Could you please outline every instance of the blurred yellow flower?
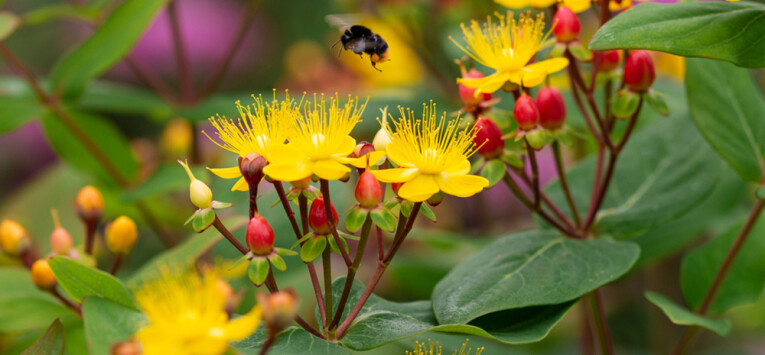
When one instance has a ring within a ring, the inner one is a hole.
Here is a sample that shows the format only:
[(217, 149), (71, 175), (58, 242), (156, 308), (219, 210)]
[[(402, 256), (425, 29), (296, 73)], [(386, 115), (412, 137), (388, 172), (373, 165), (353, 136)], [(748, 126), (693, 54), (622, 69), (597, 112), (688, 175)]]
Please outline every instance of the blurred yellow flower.
[[(235, 122), (224, 117), (210, 118), (209, 120), (215, 129), (220, 142), (216, 141), (205, 132), (203, 132), (209, 139), (222, 148), (244, 157), (251, 153), (257, 153), (270, 162), (271, 150), (275, 147), (284, 145), (294, 120), (300, 116), (299, 105), (292, 100), (288, 93), (283, 101), (278, 101), (274, 91), (274, 99), (269, 103), (265, 102), (260, 96), (256, 97), (252, 109), (248, 106), (242, 106), (239, 101), (236, 102), (241, 118)], [(249, 185), (241, 175), (239, 166), (228, 168), (208, 169), (216, 175), (222, 178), (229, 179), (239, 178), (232, 188), (232, 191), (249, 191)]]
[[(471, 165), (467, 158), (477, 150), (472, 141), (476, 133), (472, 128), (459, 129), (460, 119), (447, 122), (445, 113), (438, 118), (435, 104), (423, 104), (423, 118), (419, 120), (415, 119), (413, 110), (399, 108), (401, 119), (394, 121), (395, 132), (391, 132), (392, 141), (385, 147), (389, 159), (398, 165), (398, 169), (371, 170), (378, 180), (388, 183), (404, 183), (398, 191), (400, 197), (413, 202), (424, 201), (440, 191), (459, 197), (469, 197), (479, 192), (489, 184), (488, 180), (479, 176), (469, 175)], [(389, 126), (385, 129), (392, 131)]]
[[(354, 151), (357, 142), (349, 134), (360, 120), (367, 103), (362, 104), (356, 99), (350, 97), (342, 106), (337, 96), (331, 98), (328, 106), (323, 94), (319, 99), (315, 94), (313, 102), (306, 102), (304, 106), (304, 113), (298, 117), (297, 122), (290, 136), (288, 144), (276, 147), (272, 147), (269, 158), (270, 164), (262, 170), (265, 174), (276, 180), (285, 181), (299, 181), (315, 174), (321, 179), (336, 180), (341, 178), (351, 170), (345, 164), (353, 163), (355, 165), (361, 164), (361, 160), (348, 158)], [(366, 158), (361, 167), (366, 167)]]
[[(540, 9), (549, 7), (557, 3), (566, 6), (574, 12), (579, 13), (585, 11), (591, 7), (592, 0), (495, 0), (496, 3), (511, 9), (519, 9), (528, 7), (532, 7)], [(614, 11), (631, 7), (631, 0), (611, 0), (609, 3), (609, 10)]]
[(262, 314), (261, 306), (255, 306), (249, 313), (231, 320), (225, 311), (226, 299), (219, 286), (217, 274), (211, 270), (205, 270), (201, 276), (194, 271), (183, 272), (179, 274), (165, 271), (160, 279), (144, 286), (135, 295), (137, 301), (149, 320), (149, 324), (137, 332), (136, 337), (143, 347), (144, 355), (161, 354), (189, 354), (200, 355), (225, 353), (229, 342), (241, 340), (255, 332), (260, 322)]
[(564, 58), (553, 58), (531, 64), (528, 64), (534, 57), (539, 49), (550, 33), (543, 33), (544, 23), (541, 13), (535, 21), (523, 13), (517, 23), (513, 17), (513, 13), (508, 11), (507, 16), (496, 14), (499, 20), (499, 25), (493, 23), (490, 16), (482, 29), (476, 21), (472, 21), (471, 27), (461, 26), (468, 46), (463, 46), (450, 37), (453, 42), (468, 55), (481, 64), (496, 70), (495, 74), (480, 78), (457, 78), (458, 82), (468, 87), (476, 89), (475, 93), (476, 97), (482, 93), (492, 93), (499, 89), (508, 82), (528, 87), (532, 87), (541, 84), (547, 75), (564, 69), (568, 64), (568, 60)]
[[(443, 355), (443, 348), (436, 341), (435, 344), (432, 340), (428, 339), (428, 343), (416, 341), (417, 340), (413, 341), (413, 351), (405, 351), (405, 355)], [(462, 345), (460, 349), (452, 353), (454, 355), (481, 355), (484, 349), (483, 347), (475, 348), (476, 352), (472, 354), (472, 348), (467, 348), (468, 340), (466, 340)]]

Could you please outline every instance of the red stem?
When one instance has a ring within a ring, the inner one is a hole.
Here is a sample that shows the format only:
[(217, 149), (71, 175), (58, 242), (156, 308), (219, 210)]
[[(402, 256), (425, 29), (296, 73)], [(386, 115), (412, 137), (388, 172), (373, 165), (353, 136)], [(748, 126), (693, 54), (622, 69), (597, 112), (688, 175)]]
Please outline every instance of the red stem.
[(179, 78), (179, 83), (183, 99), (187, 102), (191, 102), (194, 100), (193, 95), (193, 88), (187, 52), (183, 40), (180, 28), (180, 23), (177, 5), (178, 0), (172, 0), (168, 5), (168, 16), (171, 28), (171, 32), (174, 46), (174, 52), (177, 62)]
[(327, 180), (321, 179), (320, 183), (321, 185), (321, 191), (323, 196), (328, 225), (332, 235), (339, 249), (347, 267), (349, 267), (353, 264), (351, 260), (343, 245), (336, 227), (336, 222), (333, 217), (332, 206), (330, 195), (329, 184)]

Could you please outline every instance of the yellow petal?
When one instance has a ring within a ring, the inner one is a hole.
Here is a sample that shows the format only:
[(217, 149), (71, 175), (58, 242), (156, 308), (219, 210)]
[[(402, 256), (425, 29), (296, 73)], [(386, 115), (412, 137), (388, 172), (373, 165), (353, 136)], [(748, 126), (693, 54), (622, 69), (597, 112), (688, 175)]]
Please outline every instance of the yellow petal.
[(208, 167), (207, 169), (217, 176), (226, 179), (231, 179), (236, 178), (241, 176), (241, 172), (239, 168), (240, 167), (224, 168), (210, 168)]
[(406, 149), (406, 145), (395, 139), (387, 145), (386, 150), (388, 158), (393, 162), (399, 166), (409, 168), (415, 166), (410, 158)]
[(502, 87), (506, 81), (510, 80), (510, 74), (502, 72), (498, 72), (482, 78), (461, 78), (457, 79), (458, 82), (468, 87), (477, 89), (474, 94), (477, 98), (482, 93), (493, 93)]
[(380, 164), (385, 156), (385, 152), (381, 151), (373, 151), (361, 157), (349, 159), (347, 163), (353, 165), (354, 167), (363, 169), (369, 166), (374, 166)]
[(334, 156), (341, 157), (346, 157), (352, 153), (353, 153), (356, 147), (356, 143), (355, 139), (349, 136), (345, 136), (347, 137), (342, 138), (341, 142), (337, 145), (336, 149), (333, 153)]
[(530, 6), (530, 1), (524, 0), (495, 0), (496, 3), (502, 5), (502, 6), (514, 9), (518, 9)]
[(243, 177), (241, 177), (233, 186), (231, 190), (232, 191), (249, 191), (249, 185)]
[(516, 83), (521, 84), (522, 81), (523, 86), (530, 87), (536, 86), (542, 83), (547, 75), (553, 73), (557, 72), (567, 67), (569, 63), (567, 58), (553, 58), (528, 65), (522, 69), (520, 80)]
[(307, 160), (308, 157), (303, 153), (296, 149), (292, 146), (288, 145), (279, 145), (272, 147), (269, 153), (269, 163), (289, 163)]
[[(628, 8), (631, 6), (631, 0), (625, 0), (620, 3), (613, 0), (609, 2), (609, 10), (614, 11), (615, 11)], [(739, 1), (737, 0), (727, 0), (730, 1)]]
[(453, 164), (445, 169), (446, 172), (451, 174), (455, 174), (462, 175), (469, 173), (471, 169), (471, 164), (467, 158), (465, 158)]
[(259, 325), (263, 311), (259, 305), (254, 307), (251, 311), (244, 315), (230, 321), (225, 327), (225, 338), (229, 341), (237, 341), (245, 338), (255, 332)]
[(340, 163), (333, 160), (328, 159), (326, 160), (321, 160), (313, 163), (311, 170), (314, 174), (316, 174), (319, 178), (327, 180), (336, 180), (342, 178), (346, 173), (350, 172), (350, 168)]
[(439, 188), (445, 193), (459, 197), (469, 197), (479, 192), (484, 188), (489, 185), (489, 181), (485, 178), (473, 175), (461, 175), (445, 173), (441, 173), (436, 180)]
[(556, 3), (558, 1), (556, 0), (530, 0), (530, 5), (535, 8), (545, 8), (550, 6)]
[(563, 0), (563, 4), (574, 12), (579, 13), (584, 11), (588, 9), (591, 5), (591, 0)]
[(413, 179), (403, 184), (398, 192), (399, 196), (407, 200), (414, 202), (421, 202), (426, 200), (434, 194), (438, 192), (439, 188), (433, 175), (419, 174)]
[(396, 183), (405, 182), (410, 180), (415, 177), (419, 170), (416, 168), (390, 168), (392, 169), (370, 170), (376, 179), (382, 182), (389, 183)]
[(272, 163), (268, 165), (263, 169), (264, 173), (273, 179), (283, 181), (298, 181), (311, 176), (312, 173), (308, 161), (306, 160), (293, 163)]

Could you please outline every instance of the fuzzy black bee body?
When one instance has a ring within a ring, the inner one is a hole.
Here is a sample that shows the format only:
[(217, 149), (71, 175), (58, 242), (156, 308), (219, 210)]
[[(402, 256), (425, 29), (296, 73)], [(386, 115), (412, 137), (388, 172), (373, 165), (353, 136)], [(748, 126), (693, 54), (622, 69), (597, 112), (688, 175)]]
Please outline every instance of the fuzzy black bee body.
[(388, 44), (380, 35), (376, 34), (366, 27), (361, 25), (354, 25), (350, 26), (344, 26), (343, 32), (339, 40), (333, 44), (332, 48), (340, 42), (343, 46), (338, 52), (339, 57), (343, 49), (350, 51), (363, 57), (363, 53), (369, 55), (371, 63), (375, 70), (382, 71), (376, 67), (377, 63), (383, 62), (388, 60), (388, 52), (389, 48)]

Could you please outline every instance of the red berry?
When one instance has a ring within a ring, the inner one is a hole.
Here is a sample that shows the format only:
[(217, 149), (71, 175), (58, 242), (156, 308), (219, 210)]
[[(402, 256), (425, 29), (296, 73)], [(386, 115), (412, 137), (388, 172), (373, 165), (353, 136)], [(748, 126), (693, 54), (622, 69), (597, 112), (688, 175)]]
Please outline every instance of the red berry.
[[(483, 101), (487, 101), (492, 99), (492, 93), (483, 93), (476, 98), (475, 93), (476, 89), (468, 87), (462, 84), (459, 84), (459, 94), (460, 98), (464, 104), (469, 105), (477, 105)], [(481, 78), (485, 76), (477, 70), (473, 68), (464, 75), (464, 78)]]
[(536, 128), (539, 118), (539, 111), (533, 99), (524, 93), (516, 100), (513, 112), (515, 122), (519, 125), (520, 129), (527, 131)]
[(559, 42), (568, 43), (574, 41), (578, 37), (581, 27), (580, 22), (576, 14), (567, 7), (561, 6), (555, 15), (553, 20), (554, 24), (553, 33)]
[(502, 138), (502, 133), (500, 129), (494, 121), (484, 117), (480, 117), (475, 123), (475, 127), (476, 133), (473, 142), (478, 147), (478, 153), (487, 158), (492, 158), (502, 154), (502, 152), (505, 146), (505, 142)]
[(398, 194), (398, 192), (401, 187), (404, 183), (391, 183), (391, 187), (393, 191), (397, 196)]
[[(323, 197), (318, 197), (312, 202), (309, 213), (309, 224), (311, 228), (316, 234), (325, 235), (331, 232), (328, 223), (325, 205)], [(336, 224), (338, 220), (338, 216), (334, 206), (331, 206), (333, 216), (333, 220)]]
[(274, 233), (271, 227), (265, 218), (260, 216), (251, 218), (248, 224), (246, 232), (246, 243), (247, 245), (255, 255), (267, 255), (271, 253), (275, 239)]
[(68, 231), (61, 227), (55, 228), (50, 237), (50, 244), (52, 249), (56, 254), (61, 255), (68, 255), (70, 251), (73, 246), (73, 240)]
[(370, 209), (377, 207), (382, 196), (382, 189), (380, 184), (371, 172), (367, 171), (360, 175), (358, 182), (355, 189), (355, 195), (356, 199), (362, 207)]
[(624, 71), (624, 82), (629, 88), (631, 90), (635, 92), (644, 92), (652, 85), (655, 79), (655, 74), (653, 61), (649, 53), (644, 50), (632, 50), (626, 60)]
[(608, 72), (614, 70), (619, 66), (621, 59), (621, 50), (610, 50), (608, 51), (597, 51), (593, 53), (593, 60), (594, 64), (598, 71), (604, 72)]
[(548, 129), (557, 129), (561, 127), (565, 121), (566, 117), (566, 109), (564, 100), (559, 90), (552, 87), (544, 87), (537, 93), (536, 102), (539, 112), (539, 122), (542, 127)]

